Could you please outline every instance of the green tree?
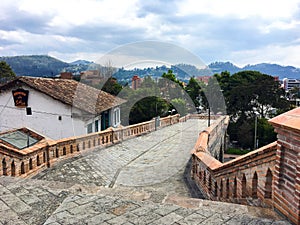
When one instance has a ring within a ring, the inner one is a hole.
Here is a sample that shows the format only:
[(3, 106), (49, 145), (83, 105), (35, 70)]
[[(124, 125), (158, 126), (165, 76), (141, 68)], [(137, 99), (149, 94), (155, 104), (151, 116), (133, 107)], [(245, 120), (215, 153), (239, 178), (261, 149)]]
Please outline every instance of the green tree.
[(266, 118), (270, 118), (278, 114), (289, 110), (289, 102), (284, 97), (284, 92), (280, 87), (279, 83), (271, 76), (255, 71), (244, 71), (233, 74), (231, 77), (230, 74), (225, 72), (223, 73), (214, 75), (217, 79), (223, 91), (227, 107), (227, 112), (230, 116), (230, 124), (228, 130), (229, 135), (231, 140), (235, 140), (239, 142), (240, 146), (244, 148), (254, 148), (254, 124), (255, 118), (258, 113), (258, 123), (257, 134), (259, 141), (259, 146), (269, 143), (276, 140), (276, 136), (271, 125), (268, 124)]
[(227, 73), (223, 73), (215, 75), (223, 91), (226, 101), (227, 111), (233, 119), (253, 117), (258, 112), (262, 118), (270, 115), (274, 110), (285, 111), (289, 109), (289, 103), (285, 100), (284, 95), (284, 91), (280, 87), (279, 83), (275, 81), (273, 77), (256, 71), (244, 71), (236, 73), (231, 76)]
[(152, 119), (158, 115), (162, 116), (167, 114), (166, 113), (168, 108), (168, 104), (164, 99), (153, 96), (151, 96), (142, 99), (135, 104), (130, 111), (129, 122), (129, 124), (134, 124), (151, 120)]
[(220, 86), (217, 79), (214, 76), (209, 79), (208, 84), (204, 89), (205, 97), (205, 104), (207, 108), (210, 107), (211, 111), (216, 114), (217, 113), (226, 113), (226, 109), (225, 102), (223, 94), (223, 91)]
[(178, 113), (183, 116), (184, 114), (185, 116), (187, 112), (186, 103), (184, 100), (185, 99), (179, 98), (174, 98), (176, 99), (172, 99), (170, 103), (171, 103), (172, 106), (170, 108), (172, 111), (173, 107), (174, 107), (177, 113)]
[(269, 121), (265, 118), (259, 118), (258, 121), (257, 127), (257, 131), (258, 147), (260, 147), (268, 144), (276, 140), (276, 138), (277, 134), (276, 134), (272, 125), (267, 122)]
[(200, 99), (204, 99), (201, 97), (203, 96), (203, 92), (201, 88), (201, 86), (204, 86), (204, 83), (196, 80), (194, 77), (191, 77), (186, 87), (185, 86), (185, 91), (188, 93), (191, 98), (193, 102), (196, 107), (200, 106)]
[(168, 72), (167, 73), (163, 73), (162, 76), (163, 79), (160, 79), (158, 85), (163, 92), (166, 98), (176, 98), (181, 97), (180, 95), (179, 88), (181, 91), (183, 87), (183, 83), (177, 79), (175, 75), (172, 70), (168, 70)]
[[(121, 114), (122, 120), (123, 125), (132, 124), (143, 122), (150, 120), (157, 116), (166, 116), (169, 108), (169, 103), (160, 96), (160, 91), (155, 82), (150, 76), (146, 76), (141, 86), (141, 87), (136, 90), (132, 90), (132, 89), (128, 87), (124, 87), (118, 96), (127, 100), (127, 103), (123, 104), (121, 110), (123, 113)], [(126, 117), (129, 113), (129, 118)]]
[(176, 78), (175, 74), (173, 74), (173, 71), (169, 69), (167, 73), (163, 73), (162, 77), (174, 82), (177, 83), (182, 87), (183, 85), (183, 83)]
[(16, 76), (15, 74), (9, 65), (4, 61), (0, 61), (0, 85), (2, 82), (2, 84), (7, 82), (15, 78)]
[(122, 89), (122, 87), (118, 82), (116, 78), (112, 77), (110, 77), (106, 82), (101, 89), (102, 90), (106, 92), (116, 96)]

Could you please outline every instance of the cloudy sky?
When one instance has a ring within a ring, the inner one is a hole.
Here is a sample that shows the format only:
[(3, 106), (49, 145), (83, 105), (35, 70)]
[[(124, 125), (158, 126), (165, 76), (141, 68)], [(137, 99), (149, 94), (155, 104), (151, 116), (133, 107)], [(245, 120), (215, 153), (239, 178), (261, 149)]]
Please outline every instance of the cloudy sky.
[(80, 59), (96, 61), (99, 56), (126, 44), (150, 40), (169, 43), (188, 50), (208, 64), (215, 61), (230, 61), (239, 66), (264, 62), (300, 67), (300, 0), (177, 0), (154, 0), (150, 1), (136, 0), (28, 0), (1, 0), (0, 9), (0, 56), (5, 56), (39, 54), (47, 54), (68, 62)]

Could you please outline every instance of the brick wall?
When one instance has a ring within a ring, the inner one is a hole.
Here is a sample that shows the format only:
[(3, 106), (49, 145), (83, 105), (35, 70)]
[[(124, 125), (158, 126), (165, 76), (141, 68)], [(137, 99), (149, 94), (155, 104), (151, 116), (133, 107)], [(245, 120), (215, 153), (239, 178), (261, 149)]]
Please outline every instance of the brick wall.
[(215, 136), (224, 136), (222, 129), (225, 127), (219, 118), (214, 124), (200, 134), (196, 144), (192, 152), (192, 169), (191, 174), (202, 192), (208, 199), (258, 206), (274, 208), (276, 211), (285, 216), (292, 222), (300, 225), (300, 108), (291, 111), (274, 118), (269, 122), (274, 126), (275, 130), (278, 134), (278, 140), (275, 142), (225, 163), (220, 162), (215, 156), (214, 151), (218, 146), (219, 141)]
[(270, 122), (274, 127), (277, 134), (278, 141), (274, 177), (274, 206), (276, 210), (287, 217), (296, 224), (300, 224), (300, 108), (297, 108), (272, 119)]

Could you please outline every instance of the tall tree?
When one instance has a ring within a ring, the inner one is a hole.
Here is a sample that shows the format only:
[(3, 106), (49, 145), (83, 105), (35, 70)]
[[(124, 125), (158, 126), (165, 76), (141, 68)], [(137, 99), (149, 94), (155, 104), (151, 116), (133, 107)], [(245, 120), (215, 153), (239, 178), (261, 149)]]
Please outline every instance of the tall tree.
[(2, 82), (2, 84), (7, 82), (15, 78), (16, 76), (15, 74), (9, 65), (4, 61), (0, 61), (0, 85)]
[(106, 82), (101, 89), (102, 90), (106, 92), (116, 96), (122, 89), (122, 87), (118, 82), (116, 78), (112, 77), (110, 77)]
[(226, 100), (227, 108), (228, 113), (235, 119), (242, 117), (244, 118), (251, 117), (257, 113), (263, 118), (270, 115), (275, 109), (279, 112), (280, 111), (289, 110), (289, 103), (285, 100), (284, 95), (284, 91), (280, 87), (279, 83), (275, 81), (273, 77), (256, 71), (242, 71), (230, 76), (225, 73), (219, 75), (215, 75), (223, 90), (224, 95)]
[[(141, 86), (141, 87), (136, 90), (134, 90), (128, 87), (124, 87), (118, 96), (127, 100), (127, 103), (123, 104), (121, 110), (123, 113), (121, 114), (122, 118), (122, 124), (125, 125), (148, 121), (157, 116), (166, 116), (169, 108), (169, 103), (161, 97), (159, 97), (160, 91), (156, 85), (156, 83), (150, 76), (146, 76)], [(127, 114), (129, 114), (129, 118), (127, 118)]]
[(186, 87), (185, 88), (186, 91), (189, 95), (193, 101), (196, 107), (200, 106), (200, 100), (201, 100), (203, 95), (202, 91), (201, 86), (204, 86), (204, 82), (200, 83), (200, 81), (198, 81), (193, 77), (191, 77)]
[(242, 148), (253, 148), (255, 120), (256, 115), (258, 117), (257, 136), (260, 141), (260, 146), (275, 140), (276, 136), (272, 127), (267, 123), (265, 118), (269, 118), (275, 115), (283, 112), (289, 110), (289, 102), (284, 97), (284, 90), (280, 88), (279, 83), (271, 76), (255, 71), (244, 71), (233, 74), (231, 77), (228, 73), (215, 74), (215, 76), (223, 90), (227, 106), (227, 112), (231, 118), (228, 130), (231, 140), (237, 140)]

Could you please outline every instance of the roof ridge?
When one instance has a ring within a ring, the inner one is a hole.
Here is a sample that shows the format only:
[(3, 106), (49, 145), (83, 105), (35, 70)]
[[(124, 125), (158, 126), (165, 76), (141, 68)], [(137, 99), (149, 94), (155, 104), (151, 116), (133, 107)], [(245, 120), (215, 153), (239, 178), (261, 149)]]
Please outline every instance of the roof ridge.
[(91, 114), (99, 114), (104, 111), (122, 104), (126, 101), (118, 97), (110, 94), (104, 91), (75, 80), (55, 78), (31, 77), (25, 76), (21, 76), (1, 87), (4, 90), (13, 87), (14, 83), (21, 82), (28, 86), (57, 100), (63, 103), (68, 105), (73, 106), (83, 111), (87, 112)]

